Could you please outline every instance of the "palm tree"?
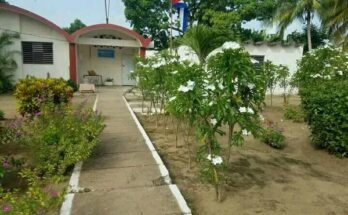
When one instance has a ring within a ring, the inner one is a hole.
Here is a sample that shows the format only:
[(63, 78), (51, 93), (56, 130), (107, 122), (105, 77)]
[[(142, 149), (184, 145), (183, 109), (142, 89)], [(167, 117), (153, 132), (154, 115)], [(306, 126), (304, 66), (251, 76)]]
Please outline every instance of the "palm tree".
[(215, 29), (203, 25), (199, 25), (193, 27), (189, 29), (185, 35), (178, 41), (179, 44), (188, 46), (189, 47), (196, 53), (199, 59), (202, 64), (206, 62), (206, 58), (210, 52), (219, 47), (225, 42), (229, 39), (229, 35), (227, 33), (215, 30)]
[(17, 63), (16, 62), (13, 58), (13, 53), (14, 55), (15, 51), (8, 51), (7, 47), (13, 44), (13, 39), (19, 38), (19, 34), (5, 32), (1, 34), (0, 35), (0, 93), (6, 91), (10, 89), (12, 85), (12, 83), (11, 79), (12, 75), (10, 72), (14, 71), (17, 67)]
[(347, 36), (348, 32), (348, 1), (346, 0), (323, 0), (323, 6), (321, 12), (323, 19), (325, 25), (329, 28), (334, 40), (338, 45), (342, 46), (344, 50), (348, 50), (348, 40)]
[(320, 0), (279, 0), (278, 3), (279, 7), (276, 11), (274, 18), (274, 22), (278, 22), (281, 34), (283, 34), (285, 30), (293, 21), (298, 20), (305, 21), (306, 23), (308, 46), (309, 51), (312, 50), (311, 32), (312, 20), (316, 12), (320, 9), (321, 5)]

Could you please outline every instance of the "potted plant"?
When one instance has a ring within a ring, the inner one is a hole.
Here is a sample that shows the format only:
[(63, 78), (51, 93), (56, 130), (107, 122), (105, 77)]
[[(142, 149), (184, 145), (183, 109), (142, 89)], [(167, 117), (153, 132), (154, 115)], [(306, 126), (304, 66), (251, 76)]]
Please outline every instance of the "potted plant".
[(104, 83), (104, 85), (109, 86), (113, 86), (114, 85), (113, 80), (112, 78), (107, 78)]

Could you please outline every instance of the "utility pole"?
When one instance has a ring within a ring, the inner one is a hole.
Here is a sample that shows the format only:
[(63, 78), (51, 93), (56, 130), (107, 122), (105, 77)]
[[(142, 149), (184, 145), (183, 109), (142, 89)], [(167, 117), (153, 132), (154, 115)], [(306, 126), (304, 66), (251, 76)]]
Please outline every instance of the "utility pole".
[(109, 20), (110, 8), (110, 0), (108, 0), (108, 4), (107, 5), (107, 0), (104, 0), (105, 10), (106, 20), (106, 24), (109, 24)]
[(173, 17), (172, 10), (172, 0), (169, 0), (169, 12), (170, 20), (169, 18), (170, 33), (169, 38), (170, 36), (169, 40), (170, 38), (170, 54), (172, 54), (173, 45), (173, 41), (172, 36), (173, 36), (172, 27), (173, 20), (172, 15)]

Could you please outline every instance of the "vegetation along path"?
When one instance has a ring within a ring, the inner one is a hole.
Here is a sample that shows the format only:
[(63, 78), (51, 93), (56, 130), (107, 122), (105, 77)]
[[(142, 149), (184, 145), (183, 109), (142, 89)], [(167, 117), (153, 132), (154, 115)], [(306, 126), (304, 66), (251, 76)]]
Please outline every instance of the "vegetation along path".
[(74, 197), (72, 209), (72, 214), (101, 214), (105, 215), (112, 214), (182, 214), (178, 204), (168, 185), (162, 180), (159, 168), (154, 159), (151, 152), (147, 146), (143, 137), (132, 117), (121, 95), (126, 88), (100, 88), (99, 93), (98, 109), (105, 117), (106, 128), (101, 136), (101, 142), (94, 156), (87, 160), (83, 165), (78, 185), (86, 191), (78, 193)]

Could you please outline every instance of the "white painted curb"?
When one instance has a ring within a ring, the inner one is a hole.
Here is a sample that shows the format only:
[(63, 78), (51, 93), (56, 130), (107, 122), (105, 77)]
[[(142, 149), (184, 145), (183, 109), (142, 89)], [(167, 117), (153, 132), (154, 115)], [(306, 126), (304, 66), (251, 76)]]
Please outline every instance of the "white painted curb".
[(164, 179), (165, 181), (168, 185), (180, 208), (183, 214), (187, 215), (191, 215), (192, 213), (180, 191), (177, 185), (173, 184), (170, 178), (168, 169), (167, 169), (159, 155), (150, 139), (139, 121), (137, 117), (124, 96), (123, 95), (123, 99), (132, 117), (136, 124), (146, 143), (149, 149), (152, 153), (152, 155), (155, 161), (159, 168), (161, 175)]
[[(70, 179), (69, 184), (70, 192), (65, 195), (65, 198), (60, 210), (60, 215), (70, 215), (71, 213), (72, 206), (74, 197), (76, 192), (78, 192), (79, 188), (78, 186), (79, 184), (79, 179), (83, 163), (81, 160), (80, 162), (76, 163), (74, 167), (73, 172)], [(97, 110), (97, 105), (99, 97), (98, 93), (97, 95), (93, 106), (93, 111), (96, 112)]]

